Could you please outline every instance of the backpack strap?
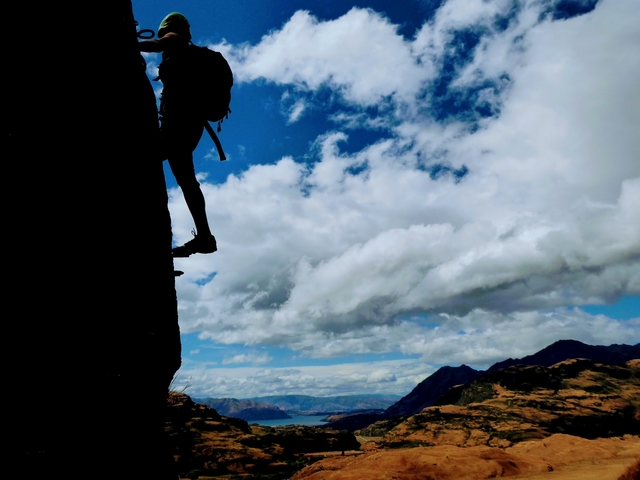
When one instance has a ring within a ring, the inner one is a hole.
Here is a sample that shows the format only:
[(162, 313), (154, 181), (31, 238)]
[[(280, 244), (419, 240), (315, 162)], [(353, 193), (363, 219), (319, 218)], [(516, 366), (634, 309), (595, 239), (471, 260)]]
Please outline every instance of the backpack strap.
[(205, 121), (204, 126), (205, 124), (205, 128), (211, 137), (216, 147), (221, 161), (227, 160), (225, 155), (220, 141), (217, 135), (214, 130), (211, 126), (208, 121)]

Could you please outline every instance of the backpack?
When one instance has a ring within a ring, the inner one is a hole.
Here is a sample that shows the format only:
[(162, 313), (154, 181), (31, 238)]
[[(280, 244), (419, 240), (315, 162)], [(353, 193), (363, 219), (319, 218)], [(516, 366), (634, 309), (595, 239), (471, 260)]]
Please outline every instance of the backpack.
[(212, 50), (206, 47), (190, 44), (189, 49), (191, 60), (193, 66), (191, 84), (195, 91), (199, 101), (202, 114), (207, 121), (218, 122), (218, 132), (223, 119), (228, 118), (228, 113), (230, 113), (231, 89), (233, 85), (233, 75), (228, 63), (221, 53)]
[(225, 159), (219, 140), (208, 122), (218, 122), (217, 132), (221, 132), (222, 121), (227, 118), (230, 112), (231, 90), (233, 83), (233, 75), (228, 63), (221, 53), (202, 46), (189, 43), (187, 51), (179, 56), (164, 59), (158, 68), (159, 72), (158, 78), (163, 82), (165, 89), (172, 90), (181, 101), (189, 103), (189, 109), (204, 120), (206, 128), (217, 147), (221, 160)]

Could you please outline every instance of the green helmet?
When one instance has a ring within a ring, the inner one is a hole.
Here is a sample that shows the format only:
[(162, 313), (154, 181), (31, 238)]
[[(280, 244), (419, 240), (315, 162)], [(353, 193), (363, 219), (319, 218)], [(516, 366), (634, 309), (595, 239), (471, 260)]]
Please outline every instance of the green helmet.
[(177, 12), (173, 12), (168, 15), (162, 20), (157, 33), (159, 38), (161, 38), (168, 33), (171, 32), (178, 34), (186, 40), (191, 40), (190, 24), (185, 16)]

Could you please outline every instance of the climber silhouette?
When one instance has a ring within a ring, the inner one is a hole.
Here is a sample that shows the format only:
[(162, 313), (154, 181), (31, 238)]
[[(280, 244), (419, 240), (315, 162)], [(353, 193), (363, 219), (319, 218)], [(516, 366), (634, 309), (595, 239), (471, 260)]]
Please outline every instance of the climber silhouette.
[(196, 178), (193, 160), (193, 152), (197, 146), (203, 133), (205, 121), (194, 107), (193, 91), (180, 66), (180, 60), (186, 55), (191, 39), (190, 25), (185, 15), (175, 12), (165, 17), (158, 28), (158, 40), (146, 40), (138, 42), (140, 51), (149, 52), (162, 52), (162, 62), (160, 66), (160, 74), (163, 86), (160, 102), (160, 128), (162, 149), (176, 180), (182, 191), (195, 225), (194, 238), (183, 245), (173, 249), (173, 257), (187, 257), (195, 253), (214, 253), (217, 249), (216, 239), (212, 234), (207, 220), (204, 195)]

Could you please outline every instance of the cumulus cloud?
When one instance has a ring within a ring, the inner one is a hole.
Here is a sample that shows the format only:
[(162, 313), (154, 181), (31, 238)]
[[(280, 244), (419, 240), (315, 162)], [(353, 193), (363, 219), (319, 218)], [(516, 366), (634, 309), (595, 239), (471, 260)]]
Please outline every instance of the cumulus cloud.
[(468, 364), (481, 368), (485, 368), (496, 362), (508, 357), (522, 357), (539, 350), (559, 339), (575, 339), (589, 344), (640, 343), (640, 316), (634, 321), (616, 321), (604, 316), (591, 316), (578, 309), (559, 308), (541, 312), (518, 312), (504, 314), (478, 309), (462, 316), (447, 314), (408, 317), (397, 321), (394, 325), (352, 327), (350, 333), (338, 335), (333, 332), (317, 332), (301, 337), (292, 347), (311, 356), (326, 357), (344, 356), (353, 353), (369, 353), (401, 352), (407, 355), (420, 355), (422, 361), (433, 365), (444, 364)]
[[(266, 35), (258, 45), (223, 46), (242, 82), (265, 79), (300, 91), (333, 88), (347, 105), (359, 108), (386, 100), (393, 106), (394, 122), (384, 122), (391, 136), (349, 155), (340, 149), (346, 131), (326, 132), (313, 145), (314, 162), (302, 163), (286, 157), (268, 165), (257, 165), (219, 185), (203, 182), (202, 187), (219, 242), (219, 254), (182, 260), (186, 274), (178, 279), (181, 329), (221, 343), (285, 345), (311, 357), (335, 357), (349, 353), (398, 352), (420, 356), (427, 362), (486, 364), (510, 356), (522, 356), (559, 338), (573, 338), (591, 343), (639, 341), (639, 322), (618, 322), (564, 307), (613, 300), (622, 295), (640, 295), (640, 97), (638, 90), (640, 40), (635, 23), (640, 7), (634, 0), (601, 1), (593, 12), (558, 22), (543, 14), (540, 2), (523, 2), (520, 9), (512, 11), (513, 2), (448, 0), (412, 39), (403, 38), (383, 15), (356, 7), (339, 19), (321, 22), (306, 12), (298, 12), (279, 30)], [(179, 190), (169, 192), (177, 242), (190, 239), (190, 219)], [(321, 389), (318, 378), (272, 371), (263, 377), (286, 389), (295, 385)], [(389, 383), (403, 378), (398, 370), (376, 368), (358, 379)], [(331, 112), (338, 128), (366, 124), (361, 115)], [(236, 381), (215, 388), (243, 388)], [(462, 103), (473, 115), (455, 113)], [(462, 51), (461, 40), (475, 45)], [(436, 327), (422, 325), (425, 315)]]
[(397, 27), (382, 15), (371, 10), (355, 8), (336, 20), (320, 22), (307, 11), (299, 11), (279, 30), (264, 36), (257, 46), (243, 45), (238, 46), (222, 45), (216, 46), (229, 60), (239, 82), (246, 82), (261, 79), (284, 85), (291, 85), (303, 90), (316, 90), (322, 86), (328, 86), (340, 92), (347, 101), (362, 105), (375, 105), (385, 97), (398, 93), (416, 91), (425, 75), (422, 69), (411, 55), (409, 42), (397, 33)]
[(308, 349), (323, 357), (335, 354), (345, 355), (350, 353), (378, 351), (397, 351), (407, 355), (407, 360), (380, 360), (373, 362), (346, 363), (324, 366), (304, 366), (293, 368), (274, 368), (246, 367), (222, 368), (203, 363), (189, 362), (181, 369), (181, 378), (189, 378), (190, 395), (219, 397), (230, 396), (245, 398), (262, 395), (303, 394), (320, 396), (371, 393), (405, 395), (418, 384), (443, 364), (461, 365), (466, 364), (478, 369), (486, 369), (494, 363), (509, 358), (521, 358), (545, 347), (558, 339), (575, 339), (589, 344), (640, 343), (640, 317), (630, 321), (616, 321), (601, 315), (592, 316), (579, 309), (559, 308), (543, 312), (523, 312), (506, 315), (497, 315), (489, 311), (476, 310), (464, 316), (443, 314), (428, 317), (422, 316), (405, 318), (393, 327), (364, 327), (349, 337), (318, 333), (300, 338), (300, 342), (292, 346), (302, 351)]

